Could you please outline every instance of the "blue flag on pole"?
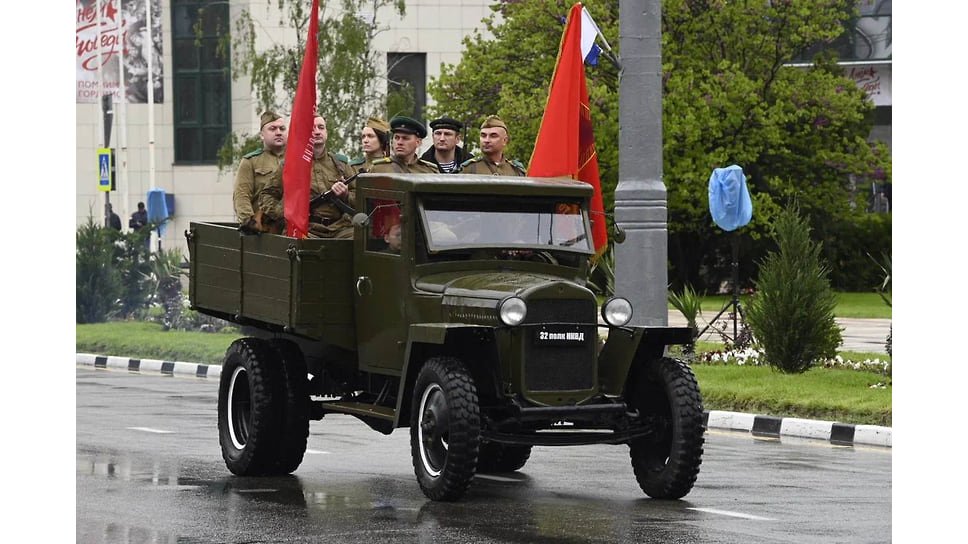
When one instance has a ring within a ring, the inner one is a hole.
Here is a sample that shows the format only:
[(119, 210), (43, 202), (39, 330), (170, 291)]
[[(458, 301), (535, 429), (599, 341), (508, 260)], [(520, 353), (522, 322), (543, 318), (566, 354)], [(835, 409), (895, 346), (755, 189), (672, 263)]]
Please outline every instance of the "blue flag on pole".
[(746, 178), (740, 166), (736, 165), (731, 165), (725, 168), (715, 168), (709, 180), (708, 192), (710, 212), (713, 220), (719, 227), (726, 231), (731, 231), (748, 224), (752, 216), (752, 204), (746, 183)]

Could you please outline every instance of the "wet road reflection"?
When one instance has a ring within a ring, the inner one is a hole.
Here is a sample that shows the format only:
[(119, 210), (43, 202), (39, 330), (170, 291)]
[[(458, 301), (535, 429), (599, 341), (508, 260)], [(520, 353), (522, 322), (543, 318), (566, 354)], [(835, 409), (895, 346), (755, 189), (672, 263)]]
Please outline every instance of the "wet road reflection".
[(435, 503), (425, 499), (414, 478), (406, 429), (383, 437), (347, 416), (330, 416), (311, 425), (308, 454), (296, 474), (281, 478), (238, 478), (227, 472), (219, 452), (214, 409), (216, 385), (199, 380), (157, 378), (78, 371), (76, 465), (76, 541), (83, 543), (171, 543), (328, 542), (373, 544), (386, 542), (487, 543), (671, 542), (675, 543), (884, 542), (891, 540), (891, 450), (833, 447), (806, 441), (800, 443), (754, 440), (747, 435), (707, 432), (706, 452), (696, 489), (681, 501), (653, 501), (643, 494), (634, 481), (626, 447), (594, 446), (571, 448), (536, 447), (522, 472), (478, 476), (461, 503)]

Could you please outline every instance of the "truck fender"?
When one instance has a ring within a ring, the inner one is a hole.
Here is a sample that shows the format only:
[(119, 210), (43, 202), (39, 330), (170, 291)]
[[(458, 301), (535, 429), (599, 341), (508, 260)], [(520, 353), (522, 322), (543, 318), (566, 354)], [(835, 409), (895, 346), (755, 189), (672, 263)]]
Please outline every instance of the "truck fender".
[(461, 343), (456, 338), (461, 335), (470, 334), (493, 336), (493, 327), (458, 323), (424, 323), (411, 325), (409, 329), (408, 338), (397, 396), (395, 427), (409, 426), (410, 416), (410, 402), (416, 377), (425, 360), (436, 355), (461, 355), (450, 351), (447, 346)]
[(603, 393), (617, 396), (623, 394), (633, 364), (644, 364), (661, 357), (666, 346), (689, 343), (693, 331), (686, 327), (617, 327), (609, 329), (608, 337), (598, 357), (599, 383)]

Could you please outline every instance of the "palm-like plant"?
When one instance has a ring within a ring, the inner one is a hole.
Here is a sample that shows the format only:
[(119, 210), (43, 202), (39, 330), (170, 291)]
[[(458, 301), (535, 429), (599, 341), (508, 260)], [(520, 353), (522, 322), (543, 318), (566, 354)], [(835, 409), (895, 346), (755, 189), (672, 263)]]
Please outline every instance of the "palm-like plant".
[(698, 317), (701, 313), (702, 296), (693, 289), (686, 283), (681, 294), (670, 291), (668, 297), (669, 303), (684, 316), (687, 321), (687, 325), (692, 331), (693, 342), (684, 346), (684, 353), (690, 354), (694, 352), (695, 348), (695, 340), (698, 335), (698, 326), (697, 321)]

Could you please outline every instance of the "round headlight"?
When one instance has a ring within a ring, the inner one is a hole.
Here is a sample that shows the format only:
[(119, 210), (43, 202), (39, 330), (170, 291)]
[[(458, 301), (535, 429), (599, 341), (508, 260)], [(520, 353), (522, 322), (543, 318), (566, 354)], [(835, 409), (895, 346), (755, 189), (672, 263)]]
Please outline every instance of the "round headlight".
[(624, 326), (631, 320), (632, 314), (632, 308), (631, 304), (627, 299), (620, 297), (615, 297), (610, 299), (603, 305), (602, 312), (602, 317), (610, 326), (617, 327)]
[(501, 302), (499, 306), (499, 317), (504, 324), (510, 326), (515, 326), (521, 323), (524, 319), (527, 313), (527, 307), (525, 302), (521, 298), (515, 297), (509, 297)]

